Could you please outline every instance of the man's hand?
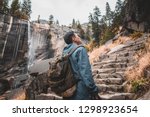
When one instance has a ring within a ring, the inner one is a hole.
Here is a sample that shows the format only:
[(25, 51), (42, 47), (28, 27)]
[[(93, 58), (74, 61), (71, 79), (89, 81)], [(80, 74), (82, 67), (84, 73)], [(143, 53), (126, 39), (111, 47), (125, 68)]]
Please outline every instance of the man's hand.
[(101, 98), (98, 94), (98, 93), (94, 94), (91, 94), (90, 96), (91, 100), (101, 100)]

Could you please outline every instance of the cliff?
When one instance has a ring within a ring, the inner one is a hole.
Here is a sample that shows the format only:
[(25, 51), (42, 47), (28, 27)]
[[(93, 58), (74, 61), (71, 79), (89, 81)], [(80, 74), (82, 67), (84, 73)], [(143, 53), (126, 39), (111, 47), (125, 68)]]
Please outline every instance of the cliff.
[(125, 16), (124, 25), (126, 28), (137, 31), (148, 32), (150, 29), (150, 12), (149, 8), (150, 2), (149, 0), (126, 0)]

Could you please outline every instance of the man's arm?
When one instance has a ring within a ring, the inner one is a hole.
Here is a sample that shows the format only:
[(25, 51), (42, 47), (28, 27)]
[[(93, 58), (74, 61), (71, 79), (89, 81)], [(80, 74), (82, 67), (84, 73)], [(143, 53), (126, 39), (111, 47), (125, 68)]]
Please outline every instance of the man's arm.
[(79, 52), (78, 57), (79, 57), (78, 61), (79, 71), (81, 77), (89, 91), (90, 94), (97, 94), (98, 93), (98, 89), (94, 82), (93, 77), (92, 79), (92, 74), (91, 67), (87, 53), (86, 49), (82, 47), (82, 48)]

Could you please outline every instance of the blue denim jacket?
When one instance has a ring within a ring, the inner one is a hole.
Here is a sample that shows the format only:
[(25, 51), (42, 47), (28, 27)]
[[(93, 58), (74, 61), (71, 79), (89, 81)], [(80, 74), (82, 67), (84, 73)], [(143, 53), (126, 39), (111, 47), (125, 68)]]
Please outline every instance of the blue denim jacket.
[[(75, 76), (77, 80), (79, 80), (77, 84), (77, 88), (76, 92), (74, 96), (67, 99), (77, 100), (86, 99), (88, 99), (86, 100), (90, 99), (90, 94), (97, 93), (98, 91), (98, 89), (94, 82), (93, 77), (92, 79), (92, 74), (91, 67), (88, 56), (86, 49), (83, 47), (79, 47), (79, 49), (78, 47), (70, 57), (70, 60), (74, 74), (74, 76)], [(68, 45), (64, 48), (63, 53), (63, 55), (65, 55), (72, 50), (72, 49), (77, 47), (78, 45), (74, 43)]]

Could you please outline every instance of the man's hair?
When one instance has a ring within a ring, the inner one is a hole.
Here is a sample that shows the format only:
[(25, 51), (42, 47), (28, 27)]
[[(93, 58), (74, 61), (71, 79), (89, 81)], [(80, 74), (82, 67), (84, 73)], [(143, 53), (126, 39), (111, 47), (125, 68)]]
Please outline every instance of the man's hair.
[(70, 32), (69, 32), (64, 36), (64, 40), (66, 44), (71, 44), (72, 42), (72, 37), (74, 36), (74, 32), (72, 31)]

